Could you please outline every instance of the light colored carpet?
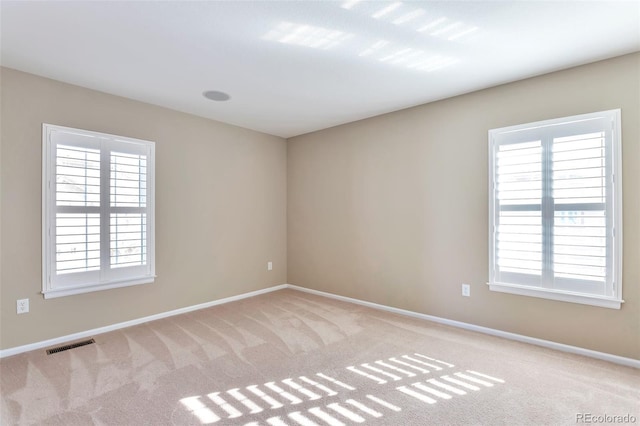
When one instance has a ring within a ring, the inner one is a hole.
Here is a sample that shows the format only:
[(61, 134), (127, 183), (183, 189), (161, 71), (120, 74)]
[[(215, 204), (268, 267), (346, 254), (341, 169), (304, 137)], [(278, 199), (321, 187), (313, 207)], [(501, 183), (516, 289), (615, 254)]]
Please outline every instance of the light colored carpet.
[(43, 349), (0, 360), (1, 424), (98, 425), (238, 425), (293, 426), (373, 424), (381, 425), (526, 424), (576, 424), (579, 415), (608, 416), (633, 416), (640, 422), (640, 371), (630, 368), (452, 328), (290, 290), (285, 290), (96, 336), (94, 344), (47, 356)]

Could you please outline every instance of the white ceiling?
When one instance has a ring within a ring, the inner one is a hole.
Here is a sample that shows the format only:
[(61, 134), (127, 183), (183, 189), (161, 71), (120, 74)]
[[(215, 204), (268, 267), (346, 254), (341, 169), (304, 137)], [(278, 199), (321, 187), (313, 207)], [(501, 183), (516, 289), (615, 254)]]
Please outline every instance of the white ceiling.
[[(416, 1), (410, 2), (350, 1), (108, 2), (95, 1), (65, 2), (1, 1), (1, 60), (3, 66), (284, 137), (288, 137), (508, 82), (640, 50), (640, 1), (570, 1), (507, 2), (503, 1)], [(232, 95), (228, 102), (213, 102), (201, 96), (205, 90), (220, 90)]]

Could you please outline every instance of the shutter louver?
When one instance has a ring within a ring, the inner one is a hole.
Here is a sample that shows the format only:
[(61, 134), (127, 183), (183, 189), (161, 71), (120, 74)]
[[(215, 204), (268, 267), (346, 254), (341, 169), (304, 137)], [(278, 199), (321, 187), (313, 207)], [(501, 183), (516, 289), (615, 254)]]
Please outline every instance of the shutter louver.
[(110, 198), (112, 207), (146, 207), (147, 175), (147, 161), (145, 155), (140, 155), (115, 152), (111, 152), (111, 159)]
[(110, 220), (111, 238), (111, 247), (110, 262), (112, 267), (122, 267), (142, 265), (146, 265), (146, 214), (117, 214), (111, 214)]
[(602, 132), (558, 138), (553, 139), (553, 153), (552, 160), (553, 178), (554, 218), (553, 270), (555, 278), (577, 279), (604, 283), (606, 276), (607, 245), (606, 190), (606, 177), (605, 138)]
[(56, 150), (56, 212), (55, 227), (56, 273), (63, 274), (90, 271), (100, 270), (100, 213), (89, 213), (87, 208), (100, 206), (100, 150), (59, 144)]
[(100, 206), (100, 151), (95, 149), (82, 148), (69, 146), (59, 145), (56, 151), (56, 206)]
[(56, 273), (61, 274), (100, 270), (100, 219), (99, 214), (70, 214), (56, 213)]
[(498, 206), (497, 237), (497, 263), (500, 273), (509, 273), (524, 274), (540, 276), (542, 271), (542, 222), (541, 210), (542, 188), (542, 149), (541, 140), (521, 143), (499, 145), (497, 155), (496, 173)]
[(110, 163), (111, 172), (110, 188), (112, 212), (110, 216), (110, 265), (116, 268), (145, 265), (147, 253), (146, 240), (147, 219), (146, 213), (147, 173), (147, 160), (145, 155), (140, 155), (117, 152), (112, 152)]

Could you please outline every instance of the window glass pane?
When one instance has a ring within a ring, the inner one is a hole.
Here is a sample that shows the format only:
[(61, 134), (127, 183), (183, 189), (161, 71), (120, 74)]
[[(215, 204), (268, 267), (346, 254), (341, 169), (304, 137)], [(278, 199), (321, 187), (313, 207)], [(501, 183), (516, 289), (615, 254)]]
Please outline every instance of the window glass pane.
[(100, 150), (61, 145), (57, 145), (56, 150), (56, 206), (100, 206)]
[(100, 270), (100, 221), (99, 214), (72, 214), (56, 213), (56, 273), (61, 274)]
[(146, 230), (147, 218), (145, 213), (137, 214), (111, 214), (110, 219), (110, 263), (112, 268), (145, 265), (147, 261), (147, 234)]
[(115, 152), (111, 152), (110, 175), (110, 186), (111, 206), (116, 207), (146, 207), (147, 179), (147, 159), (145, 155), (138, 155)]

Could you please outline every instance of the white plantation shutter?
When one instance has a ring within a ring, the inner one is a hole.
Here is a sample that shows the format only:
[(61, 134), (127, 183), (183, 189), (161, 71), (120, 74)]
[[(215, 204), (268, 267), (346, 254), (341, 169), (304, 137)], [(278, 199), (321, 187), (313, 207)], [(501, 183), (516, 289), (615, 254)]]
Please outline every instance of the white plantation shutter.
[(498, 217), (496, 233), (497, 245), (497, 263), (502, 281), (517, 281), (531, 285), (540, 285), (542, 273), (543, 250), (542, 243), (542, 145), (540, 140), (503, 144), (497, 147), (497, 182), (496, 187), (498, 202)]
[(46, 298), (154, 281), (153, 223), (153, 169), (154, 146), (151, 142), (43, 124), (43, 292)]
[(608, 192), (612, 191), (611, 167), (607, 165), (606, 134), (602, 132), (577, 134), (552, 139), (552, 192), (554, 203), (553, 234), (553, 268), (556, 287), (563, 288), (573, 291), (606, 295), (607, 267), (607, 248), (612, 246), (612, 235), (606, 231), (612, 226), (607, 226), (608, 213), (606, 200)]
[(56, 147), (55, 194), (56, 211), (55, 226), (56, 254), (56, 274), (62, 274), (95, 271), (100, 270), (100, 218), (98, 212), (100, 204), (100, 151), (80, 146), (73, 146), (60, 143)]
[(146, 229), (147, 225), (147, 202), (146, 198), (147, 186), (147, 155), (133, 154), (121, 152), (111, 152), (110, 171), (110, 262), (111, 268), (117, 268), (146, 265), (147, 259)]
[(619, 139), (620, 111), (616, 110), (493, 130), (489, 132), (490, 148), (490, 284), (492, 290), (619, 308), (622, 301), (620, 276), (621, 254), (621, 195), (619, 177)]

